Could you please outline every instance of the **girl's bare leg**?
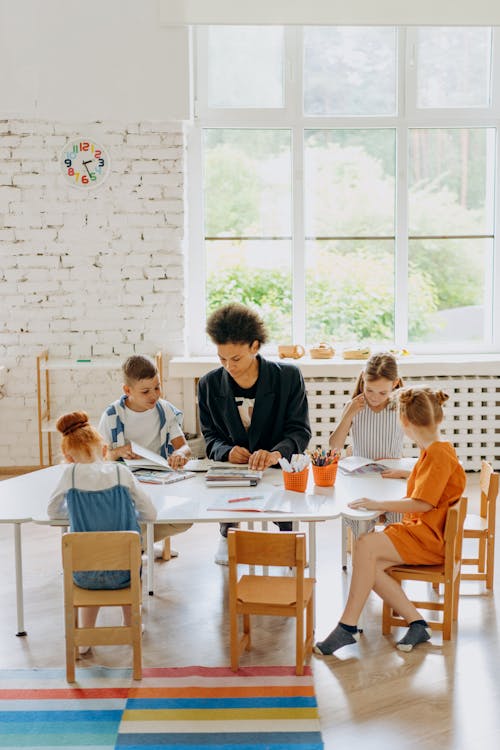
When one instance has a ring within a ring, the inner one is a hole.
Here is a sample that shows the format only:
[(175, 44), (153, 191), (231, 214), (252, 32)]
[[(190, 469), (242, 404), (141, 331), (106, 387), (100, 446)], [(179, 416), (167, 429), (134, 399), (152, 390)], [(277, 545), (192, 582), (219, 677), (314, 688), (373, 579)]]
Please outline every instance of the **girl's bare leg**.
[[(95, 627), (98, 614), (100, 608), (96, 606), (90, 607), (82, 607), (79, 612), (80, 628), (91, 628)], [(91, 646), (86, 646), (84, 645), (79, 647), (79, 656), (90, 654), (91, 650)]]
[(123, 625), (129, 627), (131, 624), (131, 609), (130, 605), (124, 605), (123, 607), (122, 605), (123, 621)]
[(386, 579), (390, 577), (384, 573), (385, 569), (391, 565), (404, 562), (387, 536), (382, 532), (364, 535), (357, 540), (355, 549), (352, 578), (346, 606), (338, 624), (325, 640), (317, 642), (314, 647), (314, 652), (325, 655), (334, 653), (338, 649), (346, 645), (353, 644), (359, 639), (359, 632), (357, 628), (357, 622), (368, 597), (371, 591), (377, 589), (389, 598), (404, 616), (414, 610), (418, 620), (420, 616), (402, 592), (399, 586), (394, 582), (399, 591), (389, 585)]
[(357, 623), (370, 592), (374, 589), (380, 569), (380, 562), (386, 568), (391, 565), (404, 563), (388, 536), (382, 532), (374, 532), (361, 536), (356, 542), (352, 575), (348, 598), (344, 611), (340, 619), (344, 624), (355, 626)]
[(97, 606), (90, 607), (84, 607), (80, 608), (80, 627), (85, 628), (91, 628), (95, 627), (97, 616), (100, 608)]

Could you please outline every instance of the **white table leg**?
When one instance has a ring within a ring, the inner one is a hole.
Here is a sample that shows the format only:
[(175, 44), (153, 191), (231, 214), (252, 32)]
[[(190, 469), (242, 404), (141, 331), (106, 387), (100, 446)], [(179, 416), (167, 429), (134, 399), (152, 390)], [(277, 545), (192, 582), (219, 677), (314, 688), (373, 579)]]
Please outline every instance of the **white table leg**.
[(342, 564), (342, 568), (345, 572), (347, 569), (347, 553), (348, 531), (349, 528), (344, 518), (341, 518), (341, 546)]
[[(309, 565), (310, 577), (316, 578), (316, 525), (315, 521), (308, 522), (309, 532)], [(315, 605), (315, 590), (313, 590), (313, 632), (315, 629), (316, 618)]]
[(21, 523), (14, 523), (15, 566), (16, 586), (17, 625), (17, 636), (26, 636), (27, 634), (24, 628), (24, 614), (23, 591), (22, 551), (21, 536)]
[(147, 584), (148, 592), (151, 597), (154, 593), (154, 523), (147, 523), (146, 528), (147, 564)]

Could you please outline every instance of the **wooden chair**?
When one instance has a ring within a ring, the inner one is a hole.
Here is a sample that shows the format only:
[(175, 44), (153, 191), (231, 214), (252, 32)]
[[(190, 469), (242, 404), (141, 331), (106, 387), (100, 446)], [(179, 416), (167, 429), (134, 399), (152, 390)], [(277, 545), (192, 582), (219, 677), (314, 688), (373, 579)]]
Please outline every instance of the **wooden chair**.
[[(141, 606), (142, 590), (140, 578), (141, 556), (140, 535), (135, 531), (116, 531), (114, 532), (85, 532), (65, 533), (62, 537), (62, 549), (64, 584), (65, 630), (66, 640), (66, 673), (68, 682), (75, 682), (75, 661), (79, 646), (100, 645), (118, 645), (131, 644), (133, 648), (133, 678), (139, 680), (142, 676)], [(121, 606), (130, 604), (132, 613), (131, 626), (124, 626), (82, 628), (78, 626), (78, 608), (89, 606)], [(73, 580), (73, 572), (92, 570), (130, 570), (131, 583), (129, 587), (121, 589), (107, 589), (91, 590), (78, 587)]]
[[(445, 558), (443, 564), (437, 565), (401, 565), (393, 566), (386, 571), (394, 578), (401, 583), (406, 580), (427, 582), (433, 586), (444, 585), (444, 593), (442, 601), (411, 601), (419, 609), (442, 612), (442, 620), (427, 620), (430, 628), (443, 631), (443, 640), (451, 640), (452, 624), (458, 616), (459, 589), (461, 565), (463, 530), (467, 506), (467, 499), (463, 497), (448, 509), (445, 527)], [(384, 635), (389, 634), (392, 626), (398, 626), (407, 625), (406, 621), (395, 613), (388, 604), (383, 602), (382, 631)]]
[(486, 581), (486, 589), (493, 589), (494, 570), (495, 529), (496, 519), (496, 504), (499, 487), (499, 474), (493, 471), (492, 465), (485, 461), (482, 461), (479, 481), (480, 485), (480, 515), (468, 514), (465, 521), (464, 530), (464, 539), (476, 539), (478, 544), (477, 557), (469, 558), (462, 558), (462, 565), (471, 565), (477, 568), (476, 572), (462, 572), (461, 576), (462, 580), (475, 580)]
[[(250, 615), (272, 615), (296, 618), (296, 675), (303, 675), (305, 658), (311, 654), (313, 637), (313, 607), (314, 579), (304, 577), (306, 557), (306, 541), (304, 533), (288, 532), (267, 532), (230, 529), (228, 535), (230, 637), (231, 669), (237, 672), (241, 653), (251, 649)], [(244, 575), (238, 579), (237, 564), (264, 566), (279, 566), (295, 568), (295, 575), (283, 576), (255, 575)], [(241, 638), (238, 633), (238, 615), (243, 615), (243, 633)], [(304, 638), (304, 609), (306, 613), (306, 625)]]

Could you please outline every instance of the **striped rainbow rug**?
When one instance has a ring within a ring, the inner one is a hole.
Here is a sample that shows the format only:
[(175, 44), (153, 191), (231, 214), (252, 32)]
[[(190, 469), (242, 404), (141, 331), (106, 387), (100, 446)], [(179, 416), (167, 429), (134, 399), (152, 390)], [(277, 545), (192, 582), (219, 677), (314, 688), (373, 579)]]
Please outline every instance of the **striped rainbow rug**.
[(213, 748), (228, 750), (321, 750), (323, 746), (320, 732), (317, 706), (310, 667), (303, 677), (296, 677), (294, 667), (264, 667), (242, 668), (235, 674), (227, 668), (192, 667), (143, 669), (143, 680), (137, 682), (132, 679), (130, 669), (77, 668), (77, 681), (72, 687), (66, 683), (64, 669), (0, 670), (0, 748), (51, 748), (59, 750), (125, 748), (129, 750), (154, 750), (185, 747), (191, 750)]

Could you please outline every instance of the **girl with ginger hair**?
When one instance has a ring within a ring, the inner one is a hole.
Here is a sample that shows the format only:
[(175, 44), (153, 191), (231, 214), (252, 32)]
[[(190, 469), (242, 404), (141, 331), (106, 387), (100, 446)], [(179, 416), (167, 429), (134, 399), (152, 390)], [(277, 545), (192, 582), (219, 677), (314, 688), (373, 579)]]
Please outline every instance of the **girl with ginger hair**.
[(444, 558), (444, 528), (448, 507), (461, 498), (465, 485), (465, 473), (451, 444), (440, 440), (439, 427), (443, 419), (443, 405), (448, 398), (445, 393), (424, 387), (400, 389), (395, 396), (399, 404), (399, 417), (405, 434), (420, 447), (420, 456), (408, 480), (406, 497), (395, 501), (372, 500), (364, 497), (350, 503), (349, 507), (404, 513), (402, 522), (389, 525), (382, 531), (362, 535), (356, 543), (351, 583), (347, 602), (339, 623), (325, 640), (316, 643), (314, 650), (316, 654), (328, 655), (345, 645), (352, 644), (359, 640), (357, 623), (369, 594), (372, 590), (391, 605), (409, 624), (408, 632), (397, 644), (398, 650), (409, 651), (417, 644), (429, 640), (431, 631), (426, 622), (406, 596), (399, 584), (385, 572), (388, 567), (399, 564), (429, 565), (441, 563)]
[[(153, 521), (156, 517), (156, 508), (126, 466), (106, 461), (107, 447), (103, 438), (89, 422), (87, 415), (83, 410), (62, 415), (56, 423), (57, 430), (62, 434), (61, 449), (68, 465), (51, 497), (48, 508), (48, 517), (55, 519), (69, 519), (71, 531), (117, 531), (130, 530), (140, 532), (138, 521)], [(74, 573), (74, 583), (84, 589), (116, 589), (128, 587), (130, 581), (129, 571), (85, 571)], [(94, 627), (99, 607), (86, 607), (81, 609), (81, 627)], [(131, 615), (130, 606), (123, 606), (124, 624), (130, 625)], [(89, 647), (81, 647), (80, 654), (91, 652)]]

